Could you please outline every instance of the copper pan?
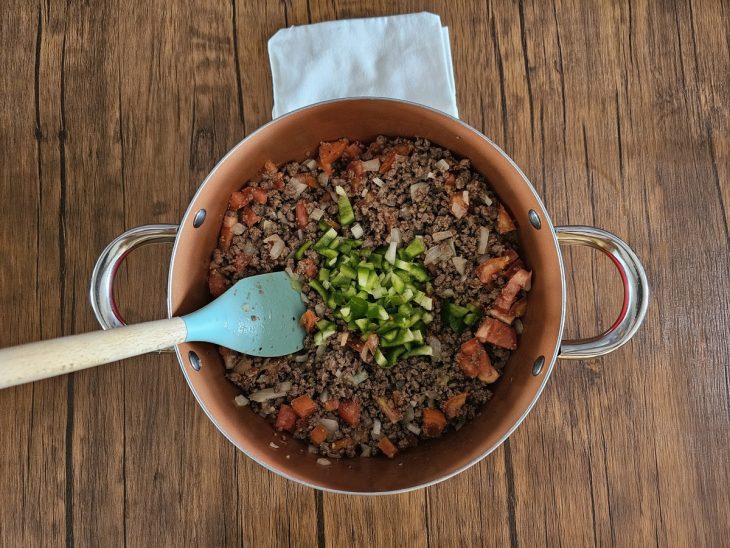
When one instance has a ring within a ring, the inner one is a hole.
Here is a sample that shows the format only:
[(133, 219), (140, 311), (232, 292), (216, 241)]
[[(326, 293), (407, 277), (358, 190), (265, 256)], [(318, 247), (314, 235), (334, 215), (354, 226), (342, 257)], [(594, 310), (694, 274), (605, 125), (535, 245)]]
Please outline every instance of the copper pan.
[[(196, 398), (212, 422), (239, 449), (266, 468), (289, 479), (323, 490), (349, 493), (374, 494), (400, 492), (427, 486), (455, 475), (491, 453), (520, 425), (539, 397), (558, 358), (583, 359), (609, 353), (630, 340), (644, 319), (650, 290), (640, 260), (626, 244), (611, 233), (588, 227), (555, 227), (531, 183), (508, 156), (482, 134), (457, 119), (416, 104), (384, 99), (345, 99), (317, 104), (285, 115), (260, 128), (233, 148), (209, 174), (191, 201), (180, 225), (149, 225), (130, 230), (110, 244), (99, 259), (92, 277), (91, 303), (103, 328), (122, 326), (112, 295), (114, 272), (124, 256), (137, 246), (160, 241), (174, 242), (168, 281), (167, 306), (169, 316), (188, 313), (210, 301), (206, 280), (209, 263), (230, 193), (256, 174), (267, 158), (279, 163), (312, 156), (320, 142), (343, 137), (368, 141), (380, 134), (392, 136), (421, 136), (472, 160), (473, 166), (484, 175), (516, 220), (524, 256), (535, 274), (519, 348), (514, 352), (481, 415), (458, 431), (401, 453), (391, 460), (381, 457), (332, 460), (330, 466), (319, 465), (304, 443), (275, 433), (270, 424), (247, 408), (238, 408), (232, 403), (237, 389), (225, 379), (223, 363), (214, 345), (199, 343), (183, 344), (175, 348), (182, 372)], [(624, 285), (624, 304), (619, 319), (607, 332), (590, 340), (562, 341), (565, 312), (565, 275), (559, 243), (592, 246), (605, 252), (614, 260)]]

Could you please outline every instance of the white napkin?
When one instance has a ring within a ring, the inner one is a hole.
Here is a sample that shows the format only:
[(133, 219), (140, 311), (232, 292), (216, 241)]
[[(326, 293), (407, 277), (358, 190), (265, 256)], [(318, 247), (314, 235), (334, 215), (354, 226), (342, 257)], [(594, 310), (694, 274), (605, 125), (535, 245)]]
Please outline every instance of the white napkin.
[(447, 27), (442, 27), (439, 15), (424, 12), (413, 14), (327, 22), (279, 30), (268, 42), (273, 84), (274, 105), (272, 115), (276, 118), (295, 109), (328, 99), (366, 96), (404, 99), (433, 107), (458, 118), (452, 60)]

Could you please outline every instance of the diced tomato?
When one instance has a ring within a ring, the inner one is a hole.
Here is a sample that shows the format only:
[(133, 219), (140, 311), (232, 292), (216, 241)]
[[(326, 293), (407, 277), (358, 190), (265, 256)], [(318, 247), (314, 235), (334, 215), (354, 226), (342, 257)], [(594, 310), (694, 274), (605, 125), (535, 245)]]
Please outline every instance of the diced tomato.
[(484, 261), (475, 268), (475, 272), (478, 278), (482, 283), (487, 284), (491, 283), (497, 276), (510, 262), (510, 256), (500, 256), (502, 257), (491, 258)]
[(521, 269), (516, 272), (508, 281), (502, 289), (501, 293), (494, 302), (494, 307), (503, 312), (508, 312), (521, 289), (528, 287), (531, 281), (531, 272)]
[(254, 200), (259, 204), (265, 204), (267, 201), (267, 191), (259, 187), (252, 187), (252, 195)]
[(350, 181), (352, 194), (359, 194), (363, 187), (364, 178), (363, 171), (362, 161), (358, 160), (353, 160), (348, 165), (345, 171), (346, 175)]
[(338, 399), (328, 399), (323, 405), (325, 410), (329, 412), (334, 411), (338, 409), (340, 403)]
[(250, 228), (256, 224), (261, 220), (261, 217), (254, 212), (250, 207), (246, 206), (243, 211), (241, 216), (246, 225)]
[(447, 423), (446, 419), (443, 413), (436, 409), (428, 408), (423, 410), (422, 415), (422, 430), (425, 435), (431, 437), (437, 437), (441, 435)]
[(478, 339), (473, 338), (462, 344), (456, 356), (456, 360), (463, 373), (468, 377), (473, 378), (477, 376), (484, 363), (489, 360), (488, 354)]
[(353, 441), (350, 437), (346, 437), (339, 440), (334, 441), (331, 445), (331, 450), (336, 452), (345, 449), (351, 448), (353, 445)]
[(221, 295), (226, 291), (228, 287), (227, 282), (224, 276), (217, 270), (212, 270), (209, 274), (208, 280), (209, 290), (213, 297), (217, 297)]
[(379, 440), (378, 447), (388, 458), (392, 458), (396, 455), (398, 451), (394, 444), (391, 442), (387, 436), (384, 436)]
[(504, 207), (500, 204), (498, 211), (497, 222), (496, 228), (498, 233), (503, 234), (513, 231), (517, 228), (509, 214)]
[(292, 407), (286, 404), (282, 404), (278, 412), (275, 425), (275, 428), (280, 431), (290, 431), (294, 428), (297, 418), (297, 416)]
[(499, 378), (500, 374), (493, 366), (490, 359), (488, 359), (487, 363), (483, 363), (478, 374), (478, 379), (483, 382), (490, 384), (496, 382)]
[(278, 171), (278, 167), (271, 160), (267, 160), (264, 164), (263, 169), (264, 172), (270, 175), (274, 175)]
[(376, 397), (375, 399), (378, 406), (390, 421), (391, 423), (395, 423), (399, 422), (402, 418), (401, 413), (396, 410), (385, 397)]
[(309, 221), (307, 210), (305, 202), (300, 200), (297, 203), (295, 208), (296, 218), (298, 228), (302, 229), (306, 228)]
[(379, 174), (386, 174), (390, 170), (394, 163), (396, 159), (396, 153), (393, 149), (384, 155), (381, 159), (381, 163), (379, 169)]
[(333, 171), (332, 164), (340, 158), (348, 146), (348, 140), (343, 138), (339, 140), (331, 142), (322, 142), (319, 147), (319, 161), (320, 167), (327, 175), (331, 175)]
[(242, 254), (237, 255), (233, 261), (233, 265), (237, 273), (242, 273), (246, 267), (251, 261), (252, 257), (244, 253), (240, 253)]
[(468, 204), (464, 198), (464, 192), (452, 192), (449, 197), (450, 206), (450, 210), (454, 216), (458, 219), (460, 219), (466, 215), (468, 211)]
[(224, 216), (219, 239), (219, 246), (223, 252), (228, 251), (233, 237), (232, 227), (237, 223), (237, 215), (229, 209)]
[(444, 403), (442, 408), (444, 412), (449, 418), (453, 418), (459, 415), (460, 412), (466, 401), (468, 394), (467, 392), (463, 392), (455, 395), (450, 398)]
[(250, 192), (237, 191), (232, 193), (229, 199), (229, 208), (235, 211), (249, 204), (252, 198), (252, 197)]
[(488, 312), (489, 315), (507, 324), (512, 324), (512, 323), (516, 317), (508, 312), (504, 312), (497, 308), (491, 308)]
[(489, 343), (510, 350), (514, 350), (517, 345), (517, 339), (515, 330), (507, 324), (493, 318), (484, 318), (476, 333), (476, 338), (483, 343)]
[(311, 415), (317, 411), (317, 404), (313, 401), (311, 397), (305, 394), (296, 398), (291, 402), (291, 406), (296, 414), (301, 418), (305, 418)]
[(521, 317), (525, 314), (527, 306), (527, 298), (523, 296), (523, 298), (514, 303), (510, 309), (509, 313), (515, 317)]
[(399, 155), (406, 156), (410, 154), (413, 148), (413, 146), (409, 143), (401, 143), (394, 145), (393, 150)]
[(350, 144), (345, 150), (343, 154), (343, 157), (351, 159), (358, 159), (362, 153), (362, 145), (360, 142), (356, 141)]
[(382, 152), (382, 146), (376, 141), (372, 141), (368, 146), (368, 151), (372, 156), (376, 156)]
[(444, 184), (445, 188), (447, 192), (451, 192), (453, 189), (455, 185), (455, 177), (452, 173), (448, 173), (445, 175)]
[(298, 262), (297, 270), (309, 279), (313, 279), (318, 273), (318, 269), (315, 261), (309, 258), (303, 258)]
[(280, 172), (279, 172), (275, 174), (274, 175), (272, 179), (272, 185), (275, 190), (281, 190), (285, 187), (284, 178), (284, 174)]
[(313, 331), (319, 318), (318, 318), (313, 311), (308, 309), (303, 314), (300, 319), (300, 323), (308, 333)]
[(337, 410), (340, 417), (350, 426), (356, 426), (358, 423), (360, 418), (361, 410), (360, 404), (355, 400), (345, 400), (341, 401)]
[(319, 445), (326, 441), (328, 435), (328, 431), (323, 425), (318, 423), (312, 430), (310, 433), (310, 440), (314, 446)]

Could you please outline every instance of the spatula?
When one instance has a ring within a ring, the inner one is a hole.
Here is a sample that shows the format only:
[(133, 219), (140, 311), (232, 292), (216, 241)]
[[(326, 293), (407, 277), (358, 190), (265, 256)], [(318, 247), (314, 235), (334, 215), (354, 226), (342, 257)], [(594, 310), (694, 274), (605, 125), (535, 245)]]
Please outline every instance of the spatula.
[(198, 341), (215, 343), (249, 355), (269, 357), (286, 355), (302, 349), (305, 333), (298, 322), (305, 309), (299, 293), (292, 287), (290, 277), (283, 271), (244, 278), (206, 306), (188, 315), (33, 343), (0, 350), (0, 388), (7, 387), (80, 370), (91, 367), (158, 350), (184, 342)]

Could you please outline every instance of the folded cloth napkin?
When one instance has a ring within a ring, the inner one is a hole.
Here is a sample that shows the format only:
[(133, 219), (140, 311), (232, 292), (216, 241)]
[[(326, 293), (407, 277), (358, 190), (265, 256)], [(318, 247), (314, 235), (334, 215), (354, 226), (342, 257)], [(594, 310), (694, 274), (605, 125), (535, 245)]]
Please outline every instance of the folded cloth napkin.
[(272, 72), (274, 103), (272, 115), (276, 118), (295, 109), (328, 99), (365, 96), (397, 98), (425, 104), (458, 118), (452, 60), (447, 27), (442, 27), (439, 15), (423, 12), (404, 15), (335, 21), (289, 28), (280, 30), (269, 40), (268, 47)]

